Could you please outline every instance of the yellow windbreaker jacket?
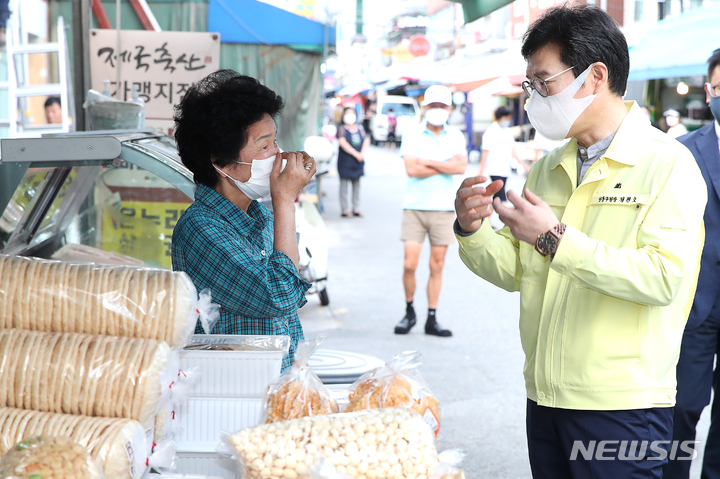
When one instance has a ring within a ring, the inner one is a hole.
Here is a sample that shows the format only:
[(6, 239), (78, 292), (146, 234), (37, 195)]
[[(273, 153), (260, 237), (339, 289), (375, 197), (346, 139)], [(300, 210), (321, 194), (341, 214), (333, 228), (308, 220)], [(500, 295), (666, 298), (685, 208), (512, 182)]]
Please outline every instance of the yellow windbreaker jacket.
[(536, 252), (534, 246), (515, 239), (507, 228), (494, 233), (487, 220), (474, 235), (459, 238), (461, 260), (477, 275), (508, 291), (520, 291), (520, 335), (525, 356), (524, 373), (528, 398), (543, 406), (587, 410), (616, 410), (674, 406), (676, 388), (675, 370), (684, 328), (693, 300), (704, 239), (703, 215), (707, 199), (707, 187), (692, 154), (678, 142), (651, 126), (636, 104), (626, 102), (629, 111), (604, 156), (593, 165), (578, 188), (577, 183), (577, 143), (575, 139), (539, 160), (529, 172), (526, 187), (547, 202), (567, 228), (553, 260)]

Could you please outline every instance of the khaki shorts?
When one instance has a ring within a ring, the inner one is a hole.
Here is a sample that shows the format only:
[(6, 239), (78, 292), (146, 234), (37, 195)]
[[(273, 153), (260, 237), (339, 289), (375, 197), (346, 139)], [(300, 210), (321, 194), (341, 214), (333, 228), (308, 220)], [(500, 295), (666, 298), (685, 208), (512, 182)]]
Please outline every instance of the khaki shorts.
[(424, 241), (426, 233), (429, 237), (432, 246), (448, 246), (456, 241), (453, 226), (456, 216), (454, 211), (435, 211), (413, 210), (404, 209), (403, 214), (401, 237), (401, 241), (414, 241), (420, 243)]

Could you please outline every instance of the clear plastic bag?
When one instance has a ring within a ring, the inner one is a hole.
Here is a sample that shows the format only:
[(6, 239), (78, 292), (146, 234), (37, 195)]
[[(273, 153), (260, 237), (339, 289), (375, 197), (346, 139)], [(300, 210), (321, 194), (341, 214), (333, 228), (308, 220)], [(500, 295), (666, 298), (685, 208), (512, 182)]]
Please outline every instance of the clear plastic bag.
[(80, 479), (105, 479), (105, 475), (99, 462), (90, 456), (86, 448), (64, 436), (34, 436), (26, 439), (13, 446), (0, 460), (0, 479), (21, 479), (25, 478), (40, 479), (63, 479), (67, 478)]
[(284, 477), (295, 477), (299, 479), (309, 479), (321, 475), (322, 458), (334, 467), (334, 473), (351, 477), (372, 477), (378, 479), (402, 478), (409, 479), (427, 478), (438, 465), (438, 459), (433, 432), (415, 411), (407, 407), (396, 407), (322, 416), (308, 417), (248, 428), (223, 438), (224, 452), (231, 450), (238, 461), (240, 476), (249, 479), (260, 479)]
[(209, 291), (205, 290), (199, 296), (193, 283), (185, 273), (156, 268), (106, 265), (87, 263), (72, 263), (15, 256), (0, 255), (0, 327), (42, 331), (96, 334), (164, 340), (172, 348), (182, 347), (193, 333), (198, 320), (211, 327), (220, 315), (211, 302)]
[(135, 419), (150, 428), (157, 411), (170, 400), (171, 386), (176, 379), (179, 366), (178, 352), (172, 352), (165, 342), (147, 339), (68, 333), (50, 333), (12, 329), (0, 329), (0, 407), (11, 407), (46, 412)]
[(28, 437), (38, 435), (65, 436), (84, 447), (94, 459), (98, 460), (104, 469), (107, 479), (139, 479), (146, 470), (151, 451), (151, 445), (147, 438), (145, 430), (139, 422), (128, 419), (95, 418), (77, 415), (58, 414), (10, 408), (0, 408), (0, 454), (4, 454), (17, 443)]
[(438, 455), (438, 464), (429, 476), (428, 479), (465, 479), (464, 471), (459, 468), (462, 461), (465, 456), (465, 452), (457, 449), (453, 449), (451, 450), (444, 451)]
[(416, 369), (420, 364), (419, 358), (421, 354), (415, 350), (397, 355), (383, 367), (369, 371), (359, 378), (351, 387), (349, 394), (349, 403), (345, 410), (347, 412), (398, 406), (409, 406), (419, 413), (437, 436), (440, 429), (440, 415), (439, 404), (427, 385)]
[(290, 369), (285, 371), (276, 381), (269, 386), (264, 400), (263, 417), (266, 423), (270, 423), (303, 417), (332, 414), (340, 411), (337, 402), (315, 373), (309, 367), (308, 360), (325, 338), (320, 337), (312, 341), (307, 341), (299, 344), (297, 350), (294, 363)]

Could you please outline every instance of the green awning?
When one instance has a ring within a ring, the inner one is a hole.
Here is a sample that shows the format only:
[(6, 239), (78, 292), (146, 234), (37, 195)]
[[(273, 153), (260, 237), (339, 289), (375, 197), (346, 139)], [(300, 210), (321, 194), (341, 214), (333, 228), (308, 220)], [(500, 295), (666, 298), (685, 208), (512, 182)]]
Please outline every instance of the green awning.
[(695, 76), (707, 75), (707, 60), (715, 49), (720, 47), (718, 28), (720, 21), (720, 3), (707, 7), (694, 9), (678, 17), (661, 21), (651, 28), (638, 44), (630, 49), (630, 68), (629, 81)]
[(456, 3), (460, 3), (463, 8), (465, 23), (470, 23), (506, 5), (510, 4), (514, 0), (450, 0)]

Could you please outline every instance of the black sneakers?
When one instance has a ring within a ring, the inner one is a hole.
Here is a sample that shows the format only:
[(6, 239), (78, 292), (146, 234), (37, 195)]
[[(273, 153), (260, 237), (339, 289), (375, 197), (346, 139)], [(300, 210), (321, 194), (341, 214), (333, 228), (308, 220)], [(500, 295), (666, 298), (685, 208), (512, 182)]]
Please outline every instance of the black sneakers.
[[(428, 318), (425, 324), (425, 334), (443, 337), (451, 337), (452, 333), (450, 330), (443, 327), (435, 320), (433, 316)], [(412, 310), (408, 310), (404, 318), (396, 325), (394, 330), (395, 334), (408, 334), (412, 328), (416, 325), (417, 321), (416, 316)]]
[(396, 325), (394, 330), (395, 334), (407, 334), (416, 324), (417, 320), (415, 315), (410, 316), (409, 314), (405, 314), (407, 315)]
[(450, 330), (443, 328), (440, 324), (435, 321), (428, 321), (425, 325), (425, 334), (438, 336), (441, 337), (451, 337), (452, 333)]

